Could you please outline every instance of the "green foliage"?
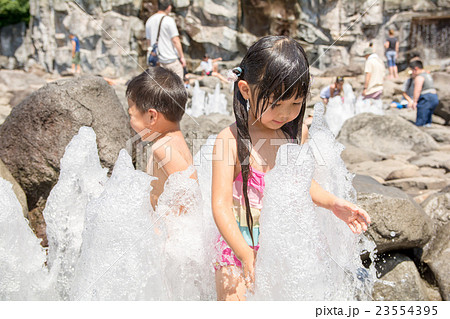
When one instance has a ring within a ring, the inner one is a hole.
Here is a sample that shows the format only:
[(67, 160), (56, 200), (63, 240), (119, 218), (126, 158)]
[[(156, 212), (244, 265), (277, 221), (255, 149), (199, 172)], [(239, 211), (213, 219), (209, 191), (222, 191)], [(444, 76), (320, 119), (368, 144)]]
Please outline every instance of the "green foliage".
[(0, 0), (0, 27), (21, 22), (22, 21), (28, 23), (30, 18), (30, 14), (29, 9), (30, 9), (29, 0)]

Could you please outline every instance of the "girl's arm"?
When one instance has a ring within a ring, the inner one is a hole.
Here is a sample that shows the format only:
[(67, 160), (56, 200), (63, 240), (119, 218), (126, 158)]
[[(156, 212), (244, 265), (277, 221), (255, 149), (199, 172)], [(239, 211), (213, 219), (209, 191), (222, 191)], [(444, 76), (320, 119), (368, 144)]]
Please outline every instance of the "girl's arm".
[(369, 216), (366, 211), (351, 203), (343, 199), (339, 198), (323, 189), (315, 180), (312, 180), (310, 191), (311, 198), (315, 204), (331, 211), (340, 219), (344, 221), (354, 233), (360, 233), (367, 230), (367, 226), (371, 221)]
[(384, 43), (384, 46), (387, 50), (389, 47), (389, 41), (387, 41)]
[[(331, 211), (339, 218), (345, 222), (354, 233), (359, 233), (363, 230), (367, 230), (367, 224), (371, 222), (370, 217), (366, 212), (355, 205), (324, 190), (313, 178), (310, 189), (310, 194), (312, 199), (315, 204)], [(302, 132), (302, 139), (301, 144), (305, 143), (308, 138), (308, 129), (306, 125), (303, 125)]]
[(245, 240), (240, 231), (232, 210), (233, 202), (233, 197), (232, 188), (236, 158), (236, 141), (229, 128), (227, 128), (218, 135), (214, 146), (212, 166), (212, 209), (215, 222), (222, 236), (238, 258), (244, 263), (244, 268), (250, 267), (249, 272), (250, 276), (253, 276), (253, 271), (254, 253)]

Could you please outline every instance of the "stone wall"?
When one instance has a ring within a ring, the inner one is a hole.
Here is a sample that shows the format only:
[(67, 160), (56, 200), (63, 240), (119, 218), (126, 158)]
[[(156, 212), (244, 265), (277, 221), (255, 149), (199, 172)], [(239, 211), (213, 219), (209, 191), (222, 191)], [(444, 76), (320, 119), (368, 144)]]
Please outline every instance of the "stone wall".
[[(241, 57), (249, 46), (259, 37), (270, 34), (283, 34), (296, 38), (303, 44), (311, 62), (321, 70), (363, 63), (362, 52), (369, 43), (373, 42), (376, 52), (384, 56), (383, 44), (389, 28), (394, 28), (400, 40), (400, 55), (398, 61), (401, 69), (406, 66), (412, 50), (421, 52), (427, 64), (449, 64), (450, 60), (435, 52), (433, 46), (417, 39), (422, 35), (411, 29), (413, 19), (433, 16), (439, 25), (439, 19), (450, 16), (450, 0), (311, 0), (174, 0), (175, 7), (173, 15), (177, 23), (186, 55), (196, 61), (206, 53), (213, 57), (221, 56), (225, 60), (232, 60)], [(70, 31), (79, 36), (81, 44), (82, 67), (84, 71), (120, 76), (139, 70), (138, 63), (144, 66), (146, 49), (144, 23), (148, 17), (156, 11), (157, 0), (77, 0), (78, 6), (73, 1), (55, 0), (30, 0), (31, 23), (28, 29), (21, 24), (0, 29), (0, 66), (4, 68), (25, 68), (37, 62), (51, 72), (61, 72), (70, 67), (70, 42), (67, 37)], [(411, 42), (422, 44), (411, 48)], [(443, 34), (448, 31), (437, 31)]]

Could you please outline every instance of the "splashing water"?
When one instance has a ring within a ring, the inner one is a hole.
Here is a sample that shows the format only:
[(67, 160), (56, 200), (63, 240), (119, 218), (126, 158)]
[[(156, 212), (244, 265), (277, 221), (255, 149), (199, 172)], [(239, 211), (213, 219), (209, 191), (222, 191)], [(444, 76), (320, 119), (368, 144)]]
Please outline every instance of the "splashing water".
[(46, 224), (46, 229), (48, 241), (48, 266), (52, 274), (57, 277), (55, 287), (61, 300), (68, 300), (76, 263), (79, 258), (87, 203), (100, 195), (103, 190), (103, 186), (107, 179), (107, 170), (101, 167), (97, 151), (96, 136), (92, 129), (86, 127), (82, 127), (66, 148), (65, 152), (60, 164), (61, 169), (58, 182), (50, 193), (43, 214)]
[(313, 177), (325, 189), (344, 199), (355, 200), (355, 192), (351, 184), (352, 177), (347, 171), (343, 162), (339, 156), (344, 147), (335, 141), (334, 137), (325, 124), (323, 117), (323, 104), (316, 105), (308, 143), (301, 146), (292, 144), (282, 145), (278, 152), (275, 166), (265, 177), (266, 185), (260, 221), (260, 247), (256, 261), (256, 281), (255, 294), (248, 297), (253, 300), (343, 300), (370, 299), (372, 284), (369, 272), (361, 267), (360, 252), (369, 248), (360, 244), (358, 236), (354, 235), (343, 222), (339, 220), (329, 211), (314, 206), (309, 193), (310, 184)]
[[(50, 194), (44, 213), (47, 222), (49, 242), (48, 269), (45, 265), (45, 254), (21, 213), (20, 205), (12, 192), (10, 184), (0, 179), (0, 225), (2, 240), (0, 246), (0, 298), (26, 300), (215, 300), (215, 287), (212, 261), (216, 253), (214, 246), (219, 233), (213, 221), (211, 207), (211, 184), (213, 149), (216, 136), (211, 136), (194, 157), (194, 166), (185, 171), (172, 174), (168, 179), (155, 212), (151, 207), (149, 199), (153, 177), (134, 169), (130, 157), (125, 150), (121, 151), (109, 180), (100, 164), (93, 129), (83, 127), (68, 146), (61, 162), (60, 179)], [(323, 106), (316, 106), (310, 141), (302, 146), (290, 144), (280, 147), (274, 169), (266, 175), (266, 187), (261, 222), (260, 248), (256, 266), (256, 292), (250, 299), (278, 300), (331, 300), (366, 299), (365, 294), (370, 290), (371, 274), (361, 268), (359, 257), (361, 249), (360, 237), (354, 236), (346, 226), (329, 212), (315, 207), (309, 195), (309, 186), (313, 177), (327, 190), (347, 199), (354, 200), (355, 192), (351, 185), (351, 177), (339, 156), (342, 149), (326, 126), (323, 117)], [(193, 178), (196, 167), (198, 182)]]
[(343, 125), (346, 120), (360, 113), (373, 113), (379, 115), (384, 115), (382, 100), (377, 100), (369, 99), (363, 100), (362, 95), (356, 98), (350, 84), (346, 82), (343, 87), (344, 93), (344, 99), (338, 96), (330, 98), (326, 108), (325, 120), (328, 126), (335, 136), (337, 136)]
[(199, 83), (196, 79), (193, 91), (192, 100), (192, 105), (190, 109), (186, 109), (186, 114), (187, 114), (194, 117), (198, 117), (204, 114), (205, 114), (205, 104), (206, 92), (200, 89)]
[(54, 299), (55, 295), (51, 287), (53, 280), (50, 280), (48, 272), (44, 264), (46, 260), (45, 252), (40, 245), (40, 241), (35, 235), (23, 217), (22, 208), (12, 189), (12, 184), (0, 177), (0, 300), (37, 300)]
[(220, 83), (217, 83), (213, 94), (207, 93), (201, 89), (197, 80), (196, 80), (194, 86), (192, 100), (192, 105), (190, 109), (186, 109), (186, 113), (191, 116), (196, 117), (203, 115), (208, 115), (214, 113), (218, 113), (222, 114), (229, 115), (227, 108), (227, 102), (225, 94), (221, 93), (220, 88)]

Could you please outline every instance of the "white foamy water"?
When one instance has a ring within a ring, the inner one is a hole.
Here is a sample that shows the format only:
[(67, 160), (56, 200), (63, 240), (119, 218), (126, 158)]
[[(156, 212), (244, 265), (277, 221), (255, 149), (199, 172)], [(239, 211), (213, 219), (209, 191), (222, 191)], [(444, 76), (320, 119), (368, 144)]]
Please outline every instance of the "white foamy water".
[[(193, 167), (169, 176), (155, 212), (151, 207), (149, 197), (153, 177), (134, 169), (129, 155), (122, 149), (109, 180), (100, 164), (93, 129), (83, 127), (67, 147), (62, 161), (59, 181), (50, 194), (44, 214), (47, 219), (49, 243), (47, 265), (45, 254), (21, 213), (20, 205), (12, 192), (10, 184), (0, 180), (0, 225), (2, 240), (0, 244), (1, 281), (0, 298), (26, 300), (214, 300), (216, 296), (212, 263), (215, 253), (214, 247), (219, 233), (213, 221), (211, 209), (211, 165), (215, 136), (211, 136), (193, 159), (199, 181), (192, 178), (195, 171)], [(261, 246), (257, 260), (256, 294), (249, 298), (271, 300), (307, 300), (364, 299), (367, 272), (362, 270), (359, 255), (361, 249), (360, 238), (352, 234), (346, 225), (329, 212), (315, 208), (308, 193), (312, 176), (326, 189), (347, 199), (355, 199), (350, 177), (339, 157), (342, 146), (336, 142), (324, 122), (321, 109), (317, 109), (311, 131), (312, 140), (304, 146), (286, 145), (279, 149), (276, 167), (267, 174), (263, 213), (261, 219)]]
[(265, 177), (266, 185), (260, 221), (260, 247), (256, 261), (256, 279), (255, 294), (248, 297), (253, 300), (343, 300), (370, 299), (373, 281), (368, 271), (362, 268), (360, 253), (368, 247), (359, 242), (367, 242), (363, 237), (354, 235), (345, 223), (340, 220), (329, 211), (314, 206), (309, 191), (312, 177), (325, 189), (338, 196), (351, 201), (355, 200), (355, 192), (351, 184), (352, 179), (339, 155), (344, 147), (336, 142), (333, 135), (324, 122), (323, 115), (323, 104), (316, 105), (308, 143), (301, 146), (292, 144), (282, 145), (278, 152), (275, 166)]
[(363, 96), (356, 98), (351, 86), (349, 83), (345, 83), (343, 87), (344, 95), (344, 100), (339, 96), (330, 98), (326, 108), (325, 120), (332, 133), (337, 136), (343, 125), (346, 120), (360, 113), (373, 113), (379, 115), (384, 115), (382, 100), (375, 100), (371, 99), (363, 100)]
[(55, 295), (47, 269), (44, 264), (46, 260), (45, 252), (40, 245), (40, 242), (28, 225), (23, 217), (22, 208), (12, 189), (12, 184), (0, 177), (0, 300), (37, 300), (54, 299)]
[(161, 253), (161, 241), (157, 238), (163, 235), (157, 235), (157, 219), (151, 207), (149, 197), (151, 186), (152, 177), (143, 172), (134, 170), (131, 159), (126, 150), (121, 150), (112, 174), (100, 196), (88, 203), (86, 213), (81, 254), (77, 264), (71, 295), (71, 300), (155, 300), (166, 299), (162, 288), (161, 277), (161, 264), (159, 260)]
[(50, 271), (56, 278), (55, 287), (61, 300), (68, 300), (75, 269), (80, 253), (86, 208), (88, 202), (98, 197), (102, 192), (107, 179), (107, 170), (101, 167), (97, 149), (96, 136), (92, 128), (82, 127), (66, 148), (65, 153), (60, 163), (61, 170), (58, 182), (50, 192), (43, 214), (46, 224), (46, 229), (48, 241), (48, 256), (47, 261)]
[(186, 109), (186, 113), (191, 116), (196, 117), (203, 115), (208, 115), (214, 113), (218, 113), (228, 115), (229, 113), (227, 110), (227, 102), (225, 94), (221, 93), (220, 87), (220, 83), (216, 84), (213, 94), (207, 93), (201, 89), (197, 80), (196, 81), (193, 89), (192, 104), (190, 109)]

